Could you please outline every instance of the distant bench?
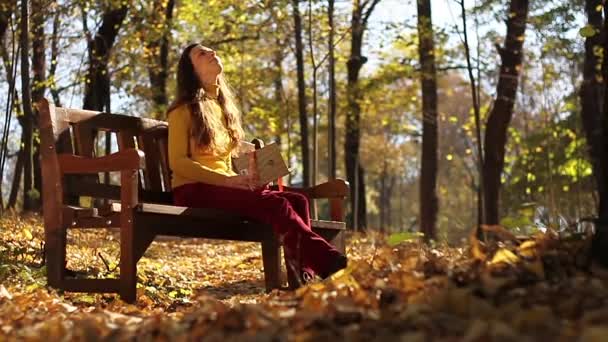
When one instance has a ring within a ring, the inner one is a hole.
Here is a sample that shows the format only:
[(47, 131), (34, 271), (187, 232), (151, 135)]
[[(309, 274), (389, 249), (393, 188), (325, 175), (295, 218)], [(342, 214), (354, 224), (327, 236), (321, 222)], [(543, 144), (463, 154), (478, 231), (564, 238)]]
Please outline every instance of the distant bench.
[[(41, 140), (41, 154), (46, 263), (48, 284), (53, 287), (76, 292), (104, 292), (119, 293), (123, 300), (133, 303), (136, 299), (137, 263), (157, 235), (163, 235), (228, 240), (260, 242), (262, 246), (263, 265), (266, 291), (281, 287), (281, 270), (280, 245), (270, 226), (218, 210), (173, 206), (167, 148), (168, 127), (166, 122), (123, 115), (56, 107), (44, 99), (38, 103)], [(120, 279), (80, 279), (68, 277), (66, 269), (66, 229), (109, 228), (120, 227)], [(285, 190), (300, 192), (312, 199), (319, 198), (329, 199), (331, 221), (312, 220), (312, 229), (344, 253), (345, 249), (344, 233), (345, 229), (343, 202), (349, 191), (347, 181), (334, 180), (307, 189), (286, 187)], [(96, 157), (95, 141), (99, 131), (112, 132), (116, 137), (119, 151), (109, 155)], [(120, 185), (100, 183), (99, 173), (120, 171)], [(79, 196), (106, 200), (106, 204), (94, 206), (99, 201), (92, 201), (92, 207), (80, 207)], [(288, 270), (289, 285), (294, 286), (295, 276)]]

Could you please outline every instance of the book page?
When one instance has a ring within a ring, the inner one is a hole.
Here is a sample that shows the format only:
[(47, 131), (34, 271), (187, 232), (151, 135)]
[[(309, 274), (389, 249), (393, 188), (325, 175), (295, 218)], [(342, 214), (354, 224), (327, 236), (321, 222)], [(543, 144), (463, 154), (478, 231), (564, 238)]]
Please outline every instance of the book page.
[[(259, 185), (264, 185), (273, 181), (290, 173), (283, 158), (282, 157), (279, 146), (275, 143), (271, 143), (260, 149), (254, 151), (257, 158), (257, 170), (259, 177)], [(235, 167), (235, 171), (240, 174), (247, 174), (248, 170), (249, 158), (245, 154), (242, 157), (233, 159), (233, 163)]]

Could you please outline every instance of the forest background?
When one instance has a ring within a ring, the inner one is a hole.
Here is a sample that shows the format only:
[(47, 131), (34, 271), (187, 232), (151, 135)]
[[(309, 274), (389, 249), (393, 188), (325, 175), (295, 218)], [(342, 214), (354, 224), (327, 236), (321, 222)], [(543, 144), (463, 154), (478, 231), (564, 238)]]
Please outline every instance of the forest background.
[[(505, 126), (504, 162), (499, 179), (500, 224), (523, 234), (547, 227), (562, 229), (576, 225), (580, 218), (596, 216), (599, 199), (583, 123), (580, 91), (590, 58), (604, 59), (602, 46), (589, 45), (590, 39), (602, 39), (602, 1), (434, 1), (430, 20), (430, 1), (375, 0), (353, 1), (192, 1), (32, 0), (29, 7), (12, 0), (0, 4), (1, 69), (0, 98), (15, 101), (1, 101), (2, 124), (14, 115), (2, 142), (6, 142), (1, 179), (1, 207), (28, 211), (40, 209), (40, 176), (37, 161), (36, 101), (45, 95), (59, 105), (164, 119), (175, 89), (175, 69), (180, 52), (189, 42), (200, 42), (217, 50), (241, 108), (248, 137), (278, 142), (295, 172), (288, 183), (307, 185), (335, 177), (348, 179), (351, 185), (349, 226), (359, 230), (374, 229), (387, 232), (424, 231), (427, 236), (458, 244), (484, 215), (478, 211), (481, 168), (479, 152), (501, 139), (491, 133), (489, 114), (509, 101), (514, 105)], [(515, 81), (516, 94), (506, 101), (499, 87), (510, 40), (505, 37), (510, 22), (523, 18), (525, 32), (511, 37), (512, 42), (524, 44), (509, 77)], [(428, 110), (428, 88), (423, 90), (430, 61), (436, 78), (436, 110)], [(425, 203), (435, 207), (433, 196), (438, 199), (436, 219), (431, 218), (431, 229), (420, 224)], [(589, 24), (595, 10), (600, 15), (600, 24)], [(431, 47), (425, 53), (423, 41), (430, 36)], [(431, 169), (425, 169), (422, 160), (432, 161)]]

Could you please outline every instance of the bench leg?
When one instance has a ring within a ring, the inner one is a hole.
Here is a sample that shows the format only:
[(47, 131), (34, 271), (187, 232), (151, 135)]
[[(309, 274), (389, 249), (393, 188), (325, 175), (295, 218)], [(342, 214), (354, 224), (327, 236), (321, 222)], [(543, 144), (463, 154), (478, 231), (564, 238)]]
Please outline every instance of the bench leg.
[(280, 272), (281, 268), (280, 251), (280, 244), (274, 235), (266, 238), (262, 243), (262, 252), (264, 273), (266, 290), (268, 292), (272, 291), (273, 289), (280, 288)]
[(129, 226), (124, 225), (121, 227), (120, 270), (120, 296), (122, 300), (129, 303), (133, 303), (136, 299), (136, 292), (137, 272), (134, 245), (134, 241), (135, 239), (133, 225)]
[(63, 280), (65, 276), (66, 252), (66, 244), (67, 234), (66, 229), (59, 224), (58, 224), (48, 228), (45, 232), (45, 253), (48, 285), (57, 288), (61, 288)]
[(120, 296), (123, 301), (130, 303), (135, 302), (136, 298), (137, 270), (136, 243), (138, 237), (136, 235), (136, 216), (135, 214), (137, 202), (137, 173), (133, 170), (121, 171), (121, 202), (122, 206), (121, 210), (120, 245)]

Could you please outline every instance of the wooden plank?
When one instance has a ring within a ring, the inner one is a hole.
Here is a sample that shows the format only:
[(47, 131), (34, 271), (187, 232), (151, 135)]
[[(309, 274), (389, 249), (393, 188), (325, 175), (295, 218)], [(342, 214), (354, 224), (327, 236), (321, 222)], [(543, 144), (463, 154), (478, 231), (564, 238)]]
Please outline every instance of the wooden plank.
[(43, 210), (45, 237), (45, 253), (47, 269), (47, 278), (50, 286), (59, 287), (64, 276), (66, 235), (61, 215), (63, 203), (63, 181), (60, 171), (56, 151), (56, 137), (60, 137), (67, 127), (59, 127), (58, 129), (64, 131), (58, 132), (55, 129), (55, 107), (49, 103), (45, 98), (37, 103), (40, 115), (39, 119), (41, 143), (41, 162), (42, 184)]
[[(67, 189), (69, 194), (75, 196), (90, 196), (96, 198), (102, 198), (116, 200), (120, 200), (120, 186), (110, 184), (82, 183), (77, 187)], [(172, 203), (172, 193), (168, 192), (155, 192), (139, 189), (139, 197), (142, 202), (159, 203), (167, 204)]]
[(89, 157), (95, 157), (95, 142), (97, 131), (96, 129), (85, 122), (80, 122), (73, 125), (73, 128), (76, 146), (76, 154), (80, 156)]
[(76, 219), (81, 218), (86, 218), (95, 216), (99, 215), (96, 208), (86, 208), (68, 205), (64, 205), (62, 210), (63, 220), (67, 225), (71, 225)]
[(141, 225), (142, 229), (149, 229), (158, 235), (176, 236), (196, 238), (200, 238), (217, 239), (239, 241), (260, 242), (264, 239), (265, 232), (272, 232), (272, 226), (244, 221), (222, 221), (206, 220), (193, 217), (137, 213), (138, 221)]
[(67, 228), (72, 229), (89, 229), (93, 228), (97, 229), (102, 228), (115, 228), (120, 227), (121, 220), (120, 217), (120, 213), (115, 213), (104, 217), (100, 216), (96, 217), (91, 217), (75, 218), (72, 222)]
[(119, 150), (123, 150), (133, 148), (135, 148), (135, 138), (137, 134), (136, 131), (130, 130), (122, 130), (118, 132), (117, 133), (117, 138), (119, 149)]
[(349, 186), (347, 181), (340, 179), (336, 179), (311, 187), (311, 198), (344, 198), (348, 196), (349, 192)]
[[(75, 155), (83, 157), (91, 158), (95, 157), (96, 152), (95, 149), (95, 141), (97, 133), (97, 130), (86, 123), (86, 121), (76, 123), (72, 126), (76, 151)], [(95, 171), (94, 174), (82, 175), (75, 176), (72, 178), (70, 186), (77, 187), (81, 182), (95, 183), (99, 183), (99, 176)], [(71, 166), (71, 160), (61, 160), (68, 156), (76, 156), (69, 154), (61, 154), (63, 155), (58, 155), (60, 166), (63, 172), (75, 174), (79, 172), (65, 172), (65, 167)]]
[(171, 183), (171, 171), (169, 166), (168, 155), (168, 140), (167, 136), (163, 136), (165, 137), (157, 138), (157, 142), (159, 149), (161, 165), (161, 172), (163, 181), (163, 185), (164, 191), (171, 191), (172, 188)]
[(137, 261), (135, 256), (136, 226), (136, 208), (138, 201), (137, 170), (127, 170), (121, 172), (121, 197), (122, 209), (120, 215), (121, 224), (120, 231), (120, 296), (125, 302), (132, 303), (136, 300), (137, 266), (136, 268)]
[(106, 113), (86, 110), (58, 107), (57, 109), (61, 114), (60, 118), (61, 127), (70, 123), (82, 123), (101, 130), (111, 131), (130, 130), (138, 132), (158, 126), (167, 126), (166, 122), (147, 118), (143, 118), (113, 113)]
[[(69, 194), (69, 188), (75, 188), (78, 181), (79, 177), (75, 175), (63, 175), (63, 183), (64, 203), (71, 205), (79, 205), (79, 196), (74, 196)], [(68, 128), (62, 133), (58, 136), (56, 144), (56, 153), (59, 154), (65, 153), (74, 154), (74, 150), (72, 142), (72, 135), (71, 137), (72, 130)]]
[(57, 156), (60, 166), (61, 173), (72, 174), (95, 174), (103, 172), (119, 171), (129, 169), (141, 169), (145, 168), (145, 159), (143, 151), (133, 148), (129, 148), (109, 155), (95, 158), (68, 154), (61, 154)]
[[(55, 140), (69, 128), (71, 124), (76, 123), (91, 117), (98, 114), (98, 112), (83, 110), (58, 107), (53, 106), (53, 110), (54, 114), (53, 119), (53, 131)], [(49, 103), (46, 99), (40, 100)]]
[(162, 191), (163, 185), (161, 180), (160, 167), (161, 162), (158, 145), (156, 144), (156, 140), (150, 132), (145, 132), (140, 136), (141, 144), (140, 148), (143, 148), (145, 155), (146, 166), (144, 172), (146, 187), (147, 190), (158, 191)]
[[(311, 199), (324, 198), (344, 198), (348, 196), (349, 192), (349, 186), (347, 181), (340, 179), (335, 179), (312, 187), (306, 188), (301, 188), (285, 186), (283, 187), (284, 191), (288, 191), (293, 192), (300, 193), (305, 195)], [(278, 190), (278, 186), (272, 186), (271, 189)]]
[(326, 229), (341, 230), (345, 230), (346, 226), (345, 222), (335, 221), (315, 220), (311, 220), (311, 224), (312, 228)]
[[(136, 142), (138, 131), (136, 130), (128, 129), (124, 129), (117, 132), (117, 136), (119, 151), (122, 151), (130, 149), (136, 149), (135, 140)], [(138, 175), (137, 179), (138, 181), (138, 189), (144, 189), (143, 184), (143, 179), (139, 175), (139, 170), (136, 174)], [(146, 167), (144, 162), (144, 166), (142, 169)]]
[[(141, 203), (137, 209), (137, 213), (155, 214), (173, 216), (182, 216), (202, 219), (213, 220), (217, 222), (235, 222), (250, 221), (245, 218), (240, 217), (229, 212), (221, 210), (209, 208), (195, 208), (169, 205), (146, 203)], [(113, 212), (120, 212), (122, 207), (121, 203), (112, 203), (111, 206)]]
[(344, 206), (344, 199), (340, 198), (330, 198), (329, 200), (330, 212), (330, 217), (332, 221), (345, 221)]
[(59, 287), (66, 291), (75, 292), (81, 292), (104, 293), (115, 293), (119, 292), (120, 286), (120, 279), (75, 279), (67, 278), (69, 279), (64, 279), (62, 283)]

